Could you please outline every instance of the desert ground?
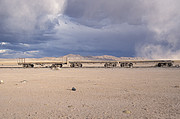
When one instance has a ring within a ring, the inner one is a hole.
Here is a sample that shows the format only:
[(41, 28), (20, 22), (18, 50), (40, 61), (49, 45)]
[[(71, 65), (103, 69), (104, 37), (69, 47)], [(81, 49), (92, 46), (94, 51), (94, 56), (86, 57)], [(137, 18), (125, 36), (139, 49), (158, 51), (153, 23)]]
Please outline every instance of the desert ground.
[[(0, 68), (0, 80), (4, 80), (0, 85), (0, 119), (55, 119), (59, 118), (66, 119), (98, 119), (96, 118), (103, 119), (180, 119), (180, 68), (108, 68), (64, 68), (57, 70), (53, 70), (46, 68), (25, 69), (23, 68)], [(75, 91), (71, 90), (73, 86), (77, 90)]]

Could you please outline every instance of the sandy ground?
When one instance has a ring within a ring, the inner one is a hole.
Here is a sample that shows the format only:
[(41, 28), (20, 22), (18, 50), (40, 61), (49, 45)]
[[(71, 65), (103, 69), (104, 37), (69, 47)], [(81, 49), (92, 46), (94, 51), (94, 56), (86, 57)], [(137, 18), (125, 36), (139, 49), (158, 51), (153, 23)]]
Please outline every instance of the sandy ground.
[[(0, 80), (4, 80), (4, 84), (0, 84), (0, 119), (52, 119), (63, 118), (68, 119), (70, 118), (79, 119), (91, 118), (95, 119), (99, 118), (110, 119), (127, 119), (125, 118), (134, 119), (180, 119), (180, 68), (124, 68), (107, 69), (103, 68), (63, 68), (59, 70), (41, 69), (6, 69), (0, 68)], [(71, 90), (72, 86), (76, 88), (76, 92)]]

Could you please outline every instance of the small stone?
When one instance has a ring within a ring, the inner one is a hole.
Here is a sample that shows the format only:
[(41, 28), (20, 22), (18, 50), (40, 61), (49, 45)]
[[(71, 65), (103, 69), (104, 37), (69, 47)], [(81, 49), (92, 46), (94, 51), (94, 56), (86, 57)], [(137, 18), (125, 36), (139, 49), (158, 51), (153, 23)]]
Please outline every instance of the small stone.
[(179, 88), (180, 86), (174, 86), (174, 88)]
[(76, 91), (76, 88), (74, 87), (72, 87), (72, 91)]
[(27, 80), (23, 80), (21, 81), (19, 82), (21, 83), (27, 83)]
[(124, 110), (123, 113), (130, 114), (131, 112), (132, 111), (126, 110)]
[(69, 104), (68, 108), (72, 108), (74, 106), (70, 105)]
[(0, 80), (0, 84), (4, 84), (4, 81), (2, 80)]
[(146, 111), (148, 110), (146, 108), (141, 108)]

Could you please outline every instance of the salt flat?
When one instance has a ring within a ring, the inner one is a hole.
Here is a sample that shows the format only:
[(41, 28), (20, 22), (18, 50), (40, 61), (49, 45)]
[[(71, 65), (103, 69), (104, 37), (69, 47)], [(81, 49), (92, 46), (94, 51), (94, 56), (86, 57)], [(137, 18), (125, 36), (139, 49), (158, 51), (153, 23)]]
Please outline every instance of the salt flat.
[[(4, 80), (4, 84), (0, 84), (0, 119), (10, 119), (14, 118), (19, 119), (23, 119), (27, 118), (34, 119), (42, 119), (73, 118), (77, 119), (92, 118), (108, 118), (117, 119), (121, 118), (140, 119), (155, 119), (159, 118), (162, 119), (166, 118), (173, 119), (180, 119), (180, 69), (178, 68), (113, 68), (104, 69), (106, 68), (64, 68), (57, 70), (53, 70), (41, 68), (31, 69), (12, 69), (14, 68), (5, 69), (1, 68), (0, 71), (0, 80)], [(76, 92), (71, 90), (72, 86), (76, 88)]]

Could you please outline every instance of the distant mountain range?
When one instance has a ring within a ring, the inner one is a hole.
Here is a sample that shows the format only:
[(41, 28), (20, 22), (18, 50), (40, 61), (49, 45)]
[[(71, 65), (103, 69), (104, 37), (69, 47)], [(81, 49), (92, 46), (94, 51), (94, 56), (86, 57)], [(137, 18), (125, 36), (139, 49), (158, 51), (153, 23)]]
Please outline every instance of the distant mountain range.
[(57, 57), (49, 57), (39, 58), (39, 60), (63, 60), (61, 59), (66, 60), (66, 59), (69, 60), (113, 60), (111, 61), (120, 60), (144, 60), (147, 58), (137, 57), (117, 57), (109, 55), (97, 56), (84, 56), (73, 54), (70, 54), (60, 57), (55, 58)]
[[(84, 56), (73, 54), (69, 54), (64, 56), (58, 57), (52, 57), (36, 58), (26, 58), (26, 61), (31, 61), (29, 60), (34, 61), (42, 61), (40, 60), (51, 61), (49, 60), (54, 61), (60, 61), (64, 60), (63, 61), (67, 60), (71, 61), (86, 60), (109, 60), (114, 61), (118, 60), (116, 61), (123, 60), (147, 60), (146, 58), (138, 57), (117, 57), (109, 55), (97, 56)], [(0, 57), (0, 61), (14, 61), (17, 59), (1, 59)]]

